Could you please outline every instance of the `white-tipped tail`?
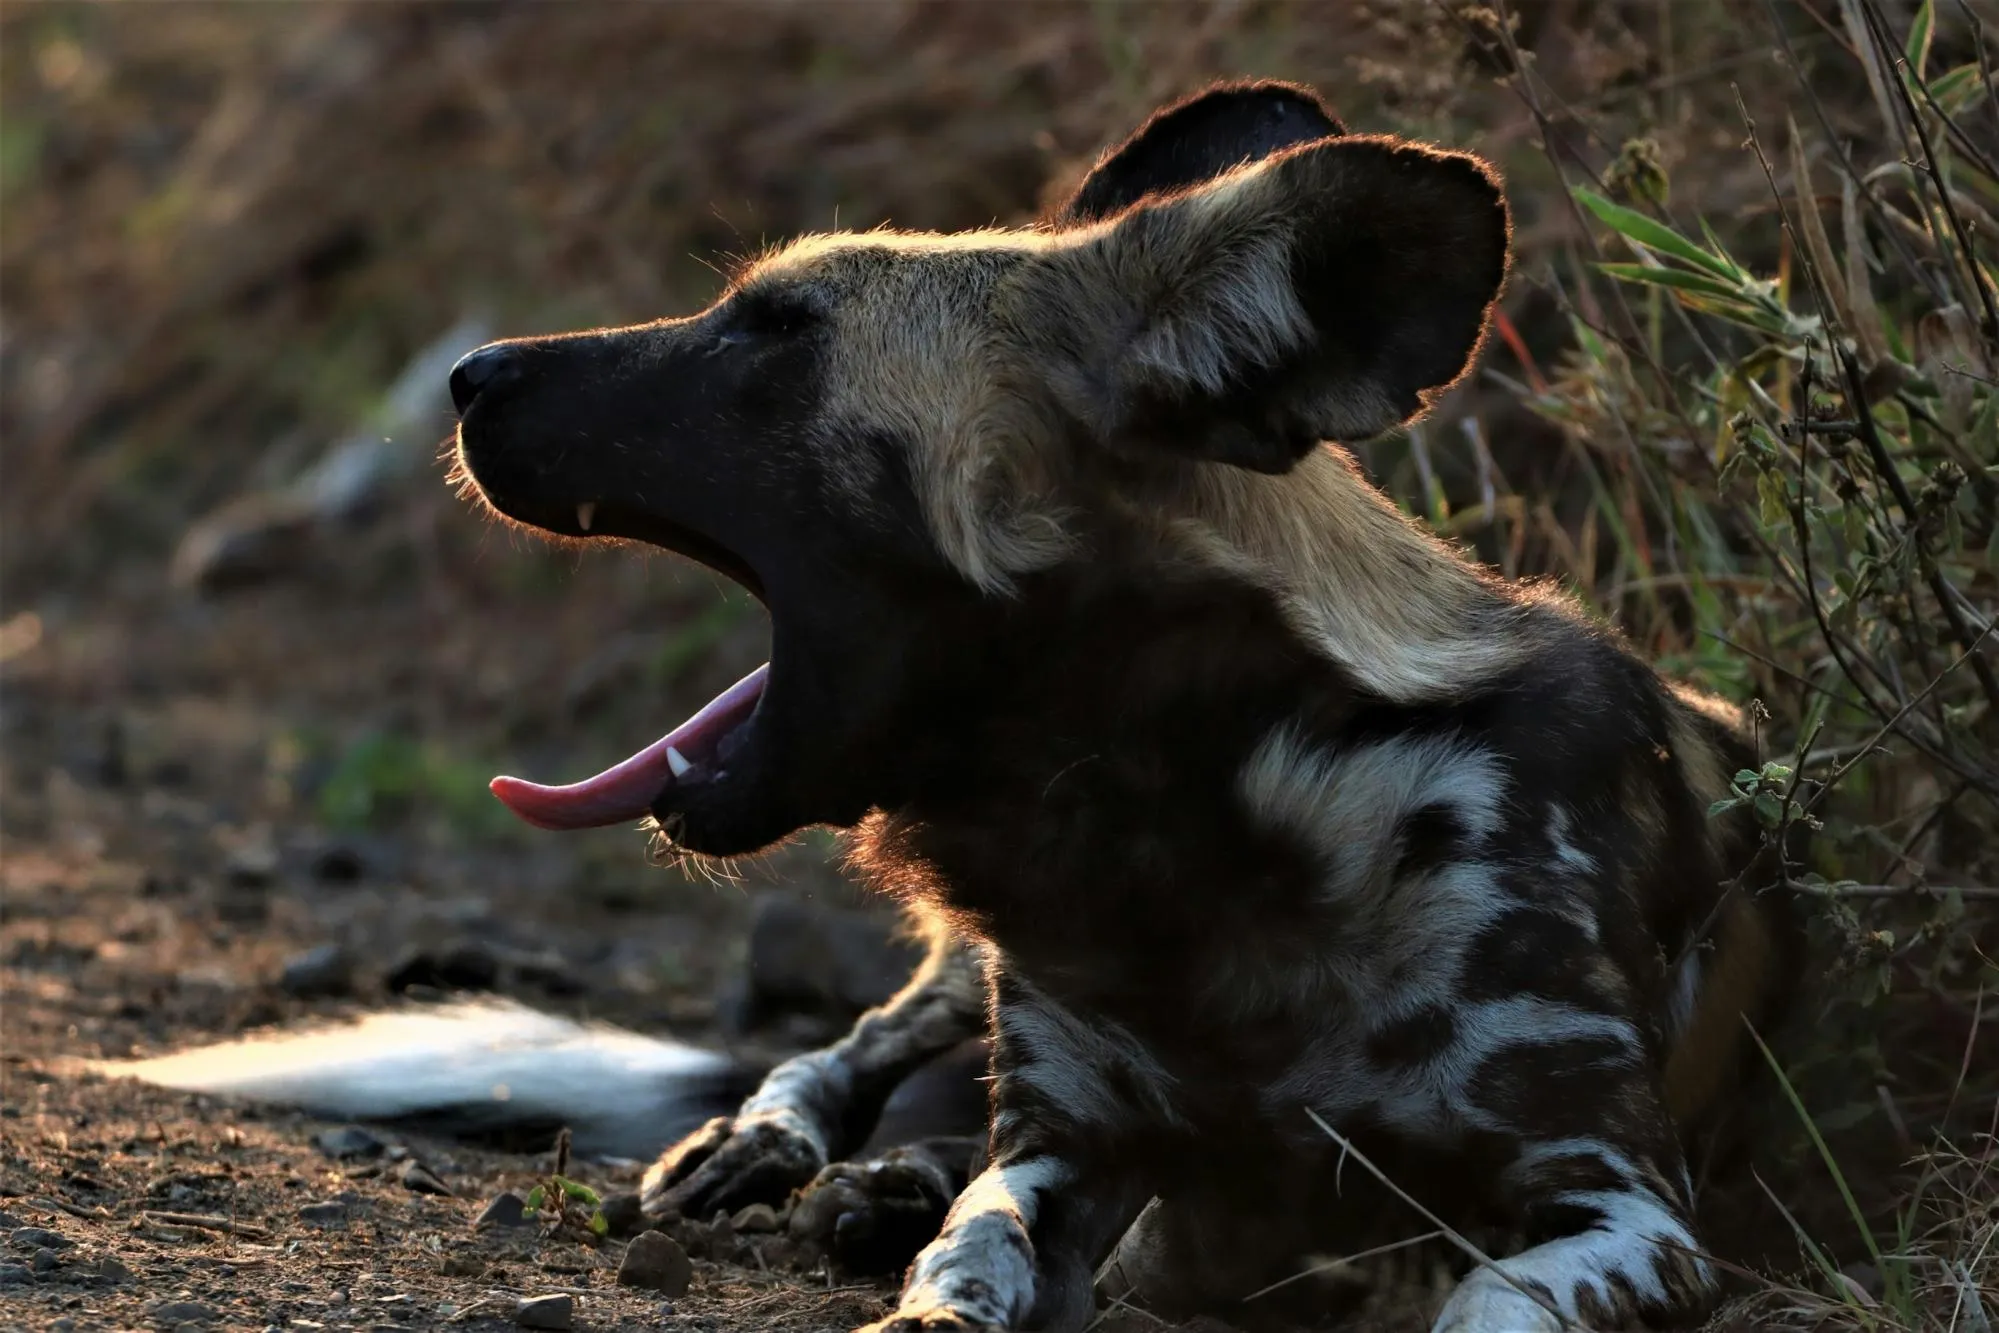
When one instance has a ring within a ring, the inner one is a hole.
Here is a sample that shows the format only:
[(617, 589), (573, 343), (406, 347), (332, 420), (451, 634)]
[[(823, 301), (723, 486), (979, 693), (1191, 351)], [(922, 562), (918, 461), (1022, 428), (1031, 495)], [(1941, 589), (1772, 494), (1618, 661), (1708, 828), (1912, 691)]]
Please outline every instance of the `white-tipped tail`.
[(594, 1023), (579, 1023), (502, 1000), (481, 998), (375, 1013), (349, 1024), (253, 1037), (144, 1060), (94, 1063), (97, 1072), (170, 1088), (298, 1108), (325, 1117), (372, 1120), (421, 1118), (443, 1132), (492, 1132), (518, 1126), (569, 1125), (579, 1154), (646, 1158), (711, 1115), (726, 1113), (755, 1084), (755, 1073), (727, 1056)]

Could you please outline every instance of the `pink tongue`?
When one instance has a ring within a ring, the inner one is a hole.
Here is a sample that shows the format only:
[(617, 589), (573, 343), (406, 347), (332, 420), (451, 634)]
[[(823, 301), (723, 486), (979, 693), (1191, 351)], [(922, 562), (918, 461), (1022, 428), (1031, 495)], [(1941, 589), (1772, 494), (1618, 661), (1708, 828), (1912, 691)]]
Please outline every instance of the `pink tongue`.
[(565, 786), (545, 786), (506, 776), (495, 777), (488, 785), (501, 802), (526, 822), (550, 830), (574, 830), (636, 821), (647, 816), (656, 797), (676, 780), (668, 753), (670, 747), (695, 766), (713, 765), (720, 739), (750, 715), (762, 694), (769, 668), (766, 663), (725, 691), (679, 727), (636, 754), (596, 776)]

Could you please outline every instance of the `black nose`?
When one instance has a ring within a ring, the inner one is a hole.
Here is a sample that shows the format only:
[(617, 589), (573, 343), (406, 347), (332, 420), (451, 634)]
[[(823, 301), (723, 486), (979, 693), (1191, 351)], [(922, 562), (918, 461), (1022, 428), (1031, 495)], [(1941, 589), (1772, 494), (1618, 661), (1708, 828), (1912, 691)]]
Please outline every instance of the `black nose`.
[(461, 358), (450, 372), (449, 381), (451, 396), (457, 412), (462, 416), (480, 394), (518, 378), (520, 371), (517, 353), (504, 344), (492, 344), (472, 350)]

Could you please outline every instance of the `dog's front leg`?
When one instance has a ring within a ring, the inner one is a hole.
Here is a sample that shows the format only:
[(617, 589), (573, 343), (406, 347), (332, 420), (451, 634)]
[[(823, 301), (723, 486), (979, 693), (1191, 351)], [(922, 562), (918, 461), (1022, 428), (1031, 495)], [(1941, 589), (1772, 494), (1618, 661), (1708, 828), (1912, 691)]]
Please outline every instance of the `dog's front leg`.
[(1131, 1183), (1088, 1163), (1081, 1142), (1064, 1143), (1060, 1136), (1039, 1134), (1014, 1142), (994, 1141), (992, 1164), (954, 1201), (939, 1235), (913, 1262), (895, 1314), (859, 1333), (973, 1333), (1030, 1328), (1069, 1333), (1082, 1328), (1094, 1308), (1092, 1274), (1105, 1249), (1127, 1225), (1142, 1201)]
[(862, 1016), (846, 1036), (830, 1047), (800, 1055), (777, 1065), (734, 1117), (718, 1117), (667, 1151), (647, 1172), (641, 1187), (641, 1207), (648, 1217), (679, 1215), (704, 1219), (718, 1209), (734, 1210), (752, 1203), (781, 1203), (792, 1190), (804, 1186), (841, 1155), (860, 1145), (895, 1087), (929, 1060), (983, 1031), (985, 1024), (983, 975), (976, 946), (939, 932), (933, 936), (930, 952), (906, 986), (888, 1002)]
[(1117, 1045), (1088, 1037), (1103, 1035), (998, 971), (988, 1166), (955, 1200), (937, 1237), (912, 1262), (895, 1314), (860, 1333), (950, 1333), (1027, 1328), (1069, 1333), (1082, 1329), (1095, 1308), (1094, 1274), (1105, 1255), (1147, 1200), (1146, 1182), (1117, 1162), (1124, 1156), (1110, 1137), (1120, 1117), (1091, 1113), (1117, 1104), (1106, 1079)]
[[(1435, 1322), (1433, 1333), (1565, 1333), (1569, 1328), (1610, 1329), (1694, 1326), (1706, 1314), (1716, 1293), (1716, 1277), (1693, 1232), (1691, 1185), (1681, 1151), (1649, 1070), (1637, 1056), (1636, 1031), (1607, 1018), (1586, 1019), (1571, 1012), (1571, 1033), (1497, 1051), (1471, 1080), (1469, 1100), (1486, 1119), (1531, 1126), (1495, 1184), (1524, 1229), (1541, 1243), (1468, 1274)], [(1599, 1034), (1579, 1035), (1573, 1028), (1593, 1021)]]

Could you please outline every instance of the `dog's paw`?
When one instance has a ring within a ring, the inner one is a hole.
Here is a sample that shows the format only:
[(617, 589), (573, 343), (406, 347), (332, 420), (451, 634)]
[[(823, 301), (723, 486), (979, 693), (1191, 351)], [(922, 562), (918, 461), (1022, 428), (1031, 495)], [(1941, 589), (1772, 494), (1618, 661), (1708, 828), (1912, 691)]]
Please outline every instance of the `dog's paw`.
[(714, 1119), (665, 1152), (647, 1171), (639, 1189), (643, 1215), (655, 1220), (677, 1216), (704, 1220), (718, 1210), (732, 1212), (754, 1203), (781, 1205), (793, 1190), (809, 1182), (826, 1166), (824, 1151), (816, 1138), (785, 1117), (761, 1115)]
[(851, 1274), (900, 1273), (926, 1244), (936, 1237), (952, 1201), (962, 1187), (969, 1153), (955, 1149), (955, 1140), (902, 1146), (866, 1162), (837, 1162), (820, 1171), (794, 1203), (788, 1229), (794, 1239), (815, 1244)]
[(1002, 1326), (979, 1321), (955, 1311), (940, 1308), (896, 1313), (887, 1319), (857, 1329), (854, 1333), (1007, 1333)]
[(1480, 1269), (1468, 1276), (1456, 1289), (1433, 1325), (1432, 1333), (1563, 1333), (1567, 1326), (1564, 1319), (1531, 1295), (1492, 1270)]

